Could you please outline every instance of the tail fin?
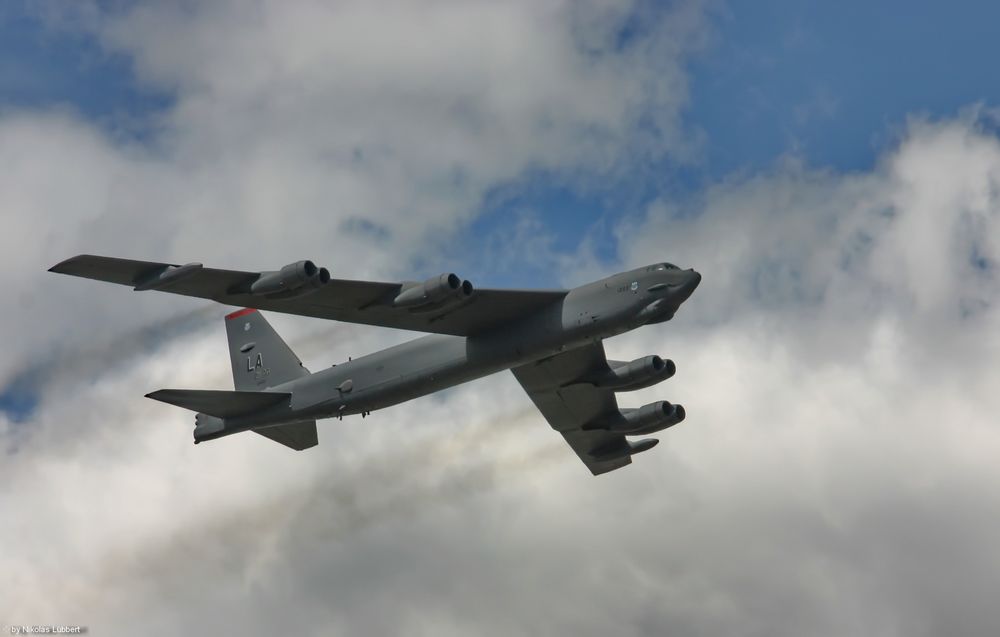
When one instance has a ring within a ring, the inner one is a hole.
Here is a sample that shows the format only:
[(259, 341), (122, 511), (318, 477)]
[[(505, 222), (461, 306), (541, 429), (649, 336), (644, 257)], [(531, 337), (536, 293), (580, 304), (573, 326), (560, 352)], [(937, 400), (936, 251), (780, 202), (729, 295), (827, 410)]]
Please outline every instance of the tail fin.
[(235, 389), (243, 391), (258, 391), (310, 374), (298, 358), (256, 309), (248, 308), (226, 315), (226, 326), (229, 345)]

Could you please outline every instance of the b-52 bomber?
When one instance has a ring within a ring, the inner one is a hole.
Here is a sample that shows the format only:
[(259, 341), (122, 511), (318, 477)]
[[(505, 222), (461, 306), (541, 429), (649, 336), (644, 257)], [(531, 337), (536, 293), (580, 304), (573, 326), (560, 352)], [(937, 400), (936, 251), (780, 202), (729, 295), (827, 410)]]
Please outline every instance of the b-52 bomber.
[[(475, 289), (471, 283), (449, 272), (422, 282), (391, 283), (332, 279), (328, 270), (304, 259), (275, 271), (251, 272), (207, 268), (198, 263), (179, 265), (80, 254), (49, 269), (54, 272), (126, 285), (137, 291), (153, 290), (207, 299), (244, 308), (225, 316), (235, 391), (160, 389), (147, 397), (195, 411), (194, 443), (250, 430), (298, 451), (317, 445), (316, 419), (369, 413), (509, 368), (553, 429), (557, 430), (595, 476), (629, 465), (633, 455), (656, 446), (657, 439), (628, 440), (663, 430), (685, 420), (683, 406), (660, 400), (636, 409), (619, 409), (615, 393), (642, 389), (670, 378), (676, 372), (674, 362), (653, 354), (629, 362), (606, 359), (602, 340), (642, 326), (669, 321), (701, 282), (700, 274), (665, 262), (638, 268), (568, 290)], [(311, 374), (257, 310), (271, 311), (429, 333), (419, 338)]]

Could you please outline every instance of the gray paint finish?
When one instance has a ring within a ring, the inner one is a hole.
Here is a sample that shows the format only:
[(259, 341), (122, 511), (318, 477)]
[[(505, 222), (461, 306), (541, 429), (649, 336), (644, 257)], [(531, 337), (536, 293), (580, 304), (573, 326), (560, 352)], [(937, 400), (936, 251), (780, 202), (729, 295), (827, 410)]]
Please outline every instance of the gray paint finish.
[[(304, 260), (273, 272), (255, 273), (81, 255), (54, 266), (51, 271), (132, 286), (135, 290), (159, 290), (247, 307), (225, 317), (236, 391), (160, 390), (149, 397), (197, 411), (195, 443), (251, 429), (296, 450), (316, 445), (315, 419), (362, 415), (510, 368), (541, 412), (595, 475), (627, 465), (634, 454), (653, 447), (656, 440), (629, 441), (626, 436), (653, 433), (683, 421), (683, 407), (648, 404), (639, 416), (618, 410), (615, 393), (645, 387), (668, 378), (675, 367), (654, 356), (627, 363), (606, 360), (601, 340), (645, 325), (668, 321), (701, 282), (699, 273), (660, 263), (621, 273), (569, 290), (480, 290), (448, 273), (423, 282), (382, 283), (330, 279), (326, 270)], [(425, 336), (311, 374), (255, 308), (367, 324), (431, 332)]]

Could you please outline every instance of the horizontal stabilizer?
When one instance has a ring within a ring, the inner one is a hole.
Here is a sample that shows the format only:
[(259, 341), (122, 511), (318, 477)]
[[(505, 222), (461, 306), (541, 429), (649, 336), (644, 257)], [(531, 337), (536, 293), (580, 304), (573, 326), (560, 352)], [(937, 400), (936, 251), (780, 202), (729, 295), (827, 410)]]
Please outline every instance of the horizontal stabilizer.
[(222, 418), (237, 416), (261, 410), (290, 399), (291, 394), (283, 392), (223, 391), (215, 390), (166, 389), (162, 389), (146, 395), (146, 397), (194, 411)]
[(315, 419), (311, 420), (283, 425), (253, 429), (256, 433), (295, 450), (302, 450), (318, 445), (318, 439)]

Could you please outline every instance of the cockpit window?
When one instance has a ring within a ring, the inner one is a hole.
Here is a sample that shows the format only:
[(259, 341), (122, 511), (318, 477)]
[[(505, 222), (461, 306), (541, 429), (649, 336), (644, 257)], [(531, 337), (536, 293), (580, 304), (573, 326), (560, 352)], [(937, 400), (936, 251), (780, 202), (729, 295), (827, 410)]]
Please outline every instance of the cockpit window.
[(654, 268), (659, 271), (666, 270), (676, 270), (680, 268), (670, 263), (663, 263), (658, 265)]

